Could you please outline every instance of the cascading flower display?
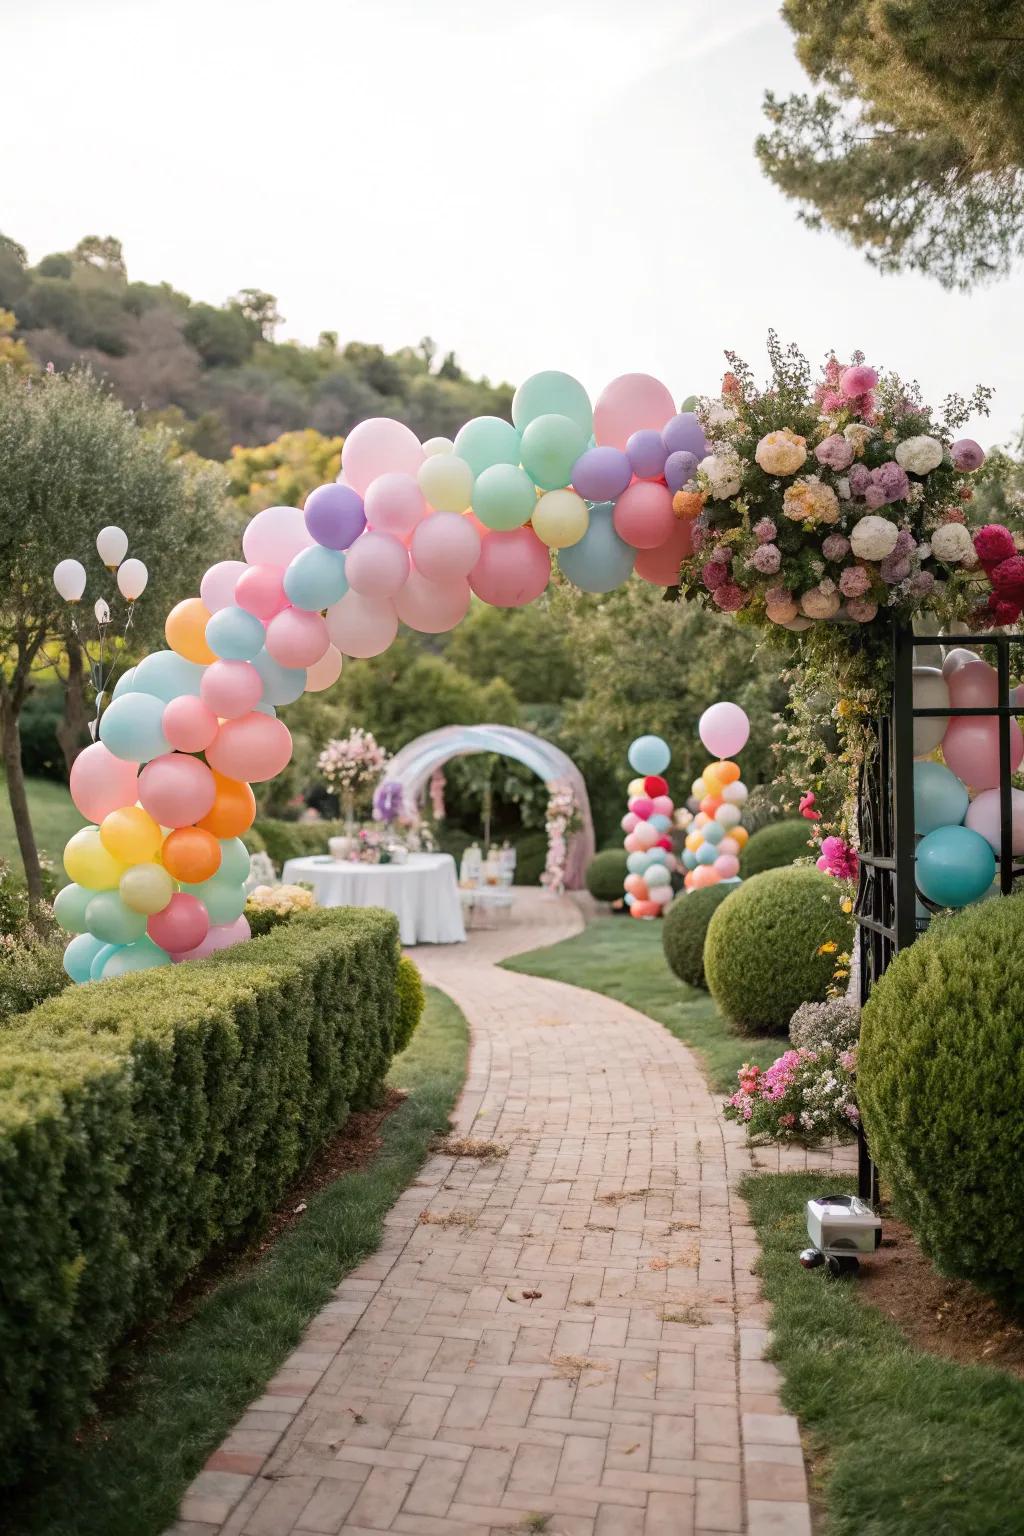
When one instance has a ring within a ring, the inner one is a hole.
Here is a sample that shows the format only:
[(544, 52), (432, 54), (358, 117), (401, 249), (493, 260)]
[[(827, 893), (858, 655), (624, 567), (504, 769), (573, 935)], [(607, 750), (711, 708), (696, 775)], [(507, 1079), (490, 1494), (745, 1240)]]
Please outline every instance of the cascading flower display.
[(565, 879), (568, 856), (568, 843), (570, 835), (579, 825), (579, 812), (572, 786), (559, 780), (550, 784), (545, 818), (548, 843), (545, 867), (540, 881), (552, 894), (563, 894), (565, 887)]

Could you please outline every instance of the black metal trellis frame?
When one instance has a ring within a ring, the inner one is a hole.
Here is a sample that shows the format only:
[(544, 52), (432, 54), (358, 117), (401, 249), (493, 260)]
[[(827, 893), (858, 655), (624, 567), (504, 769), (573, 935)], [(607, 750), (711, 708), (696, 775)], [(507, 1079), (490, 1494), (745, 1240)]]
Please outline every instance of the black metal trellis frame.
[[(1024, 710), (1010, 699), (1010, 675), (1024, 666), (1024, 651), (1017, 649), (1018, 667), (1010, 666), (1014, 648), (1024, 647), (1024, 634), (987, 633), (939, 637), (916, 635), (906, 628), (894, 627), (892, 637), (892, 698), (889, 712), (875, 720), (876, 752), (862, 767), (858, 798), (859, 882), (855, 906), (860, 964), (860, 999), (862, 1006), (894, 955), (912, 943), (928, 923), (918, 912), (938, 909), (917, 891), (915, 875), (914, 785), (914, 721), (923, 718), (996, 717), (999, 723), (1000, 793), (1000, 850), (998, 863), (1000, 894), (1010, 895), (1015, 878), (1024, 875), (1024, 862), (1015, 866), (1013, 852), (1011, 778), (1011, 721)], [(914, 707), (913, 691), (915, 649), (933, 665), (941, 665), (942, 649), (955, 646), (983, 652), (994, 649), (997, 680), (997, 703), (987, 707)], [(858, 1139), (858, 1185), (861, 1198), (878, 1205), (878, 1176), (861, 1128)]]

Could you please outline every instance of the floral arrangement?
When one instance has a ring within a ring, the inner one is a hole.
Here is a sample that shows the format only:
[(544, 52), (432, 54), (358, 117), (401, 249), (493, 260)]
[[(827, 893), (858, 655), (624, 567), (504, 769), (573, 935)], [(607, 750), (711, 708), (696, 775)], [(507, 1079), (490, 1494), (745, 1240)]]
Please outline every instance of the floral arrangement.
[(860, 1009), (847, 998), (837, 998), (822, 1002), (811, 1002), (800, 1005), (791, 1018), (789, 1028), (790, 1039), (794, 1046), (815, 1049), (832, 1047), (843, 1052), (857, 1046), (860, 1030)]
[(723, 1107), (726, 1118), (745, 1125), (750, 1142), (765, 1141), (800, 1142), (808, 1146), (831, 1139), (850, 1140), (860, 1121), (855, 1094), (857, 1046), (841, 1049), (827, 1043), (818, 1048), (798, 1047), (787, 1051), (766, 1069), (746, 1062), (738, 1073), (739, 1086)]
[(374, 820), (389, 824), (395, 822), (402, 816), (404, 807), (404, 787), (400, 782), (393, 780), (383, 780), (374, 791), (372, 813)]
[(565, 782), (555, 781), (550, 784), (545, 818), (548, 843), (545, 866), (540, 882), (554, 894), (561, 894), (564, 890), (565, 875), (568, 856), (568, 840), (571, 834), (580, 824), (579, 812), (572, 787)]
[(346, 738), (329, 740), (319, 755), (318, 768), (329, 790), (339, 797), (347, 817), (351, 816), (356, 797), (378, 781), (386, 769), (389, 759), (387, 752), (380, 746), (371, 732), (353, 726)]
[(443, 769), (439, 767), (433, 772), (429, 781), (429, 793), (432, 816), (436, 822), (441, 822), (446, 818), (445, 791), (446, 779)]
[(312, 890), (306, 886), (293, 884), (275, 886), (265, 885), (258, 885), (248, 895), (248, 904), (263, 909), (268, 909), (281, 916), (286, 916), (296, 912), (311, 910), (316, 906)]

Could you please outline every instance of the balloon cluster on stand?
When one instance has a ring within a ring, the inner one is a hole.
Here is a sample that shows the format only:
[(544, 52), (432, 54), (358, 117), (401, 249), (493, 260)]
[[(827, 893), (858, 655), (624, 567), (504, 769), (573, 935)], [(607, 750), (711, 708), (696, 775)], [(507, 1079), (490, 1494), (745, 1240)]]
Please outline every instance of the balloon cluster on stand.
[(681, 858), (686, 871), (684, 886), (690, 891), (721, 883), (739, 883), (739, 856), (748, 839), (748, 833), (742, 825), (742, 809), (749, 792), (740, 777), (740, 768), (731, 758), (742, 750), (749, 736), (749, 721), (744, 711), (732, 702), (718, 702), (704, 711), (698, 724), (698, 733), (705, 748), (716, 756), (716, 760), (706, 765), (699, 778), (693, 782), (688, 807), (693, 813)]
[(632, 917), (639, 919), (662, 916), (673, 898), (672, 875), (677, 869), (671, 836), (675, 806), (668, 792), (669, 786), (663, 775), (671, 760), (670, 748), (657, 735), (644, 735), (633, 741), (628, 752), (628, 763), (640, 776), (629, 783), (628, 809), (621, 822), (627, 859), (624, 900)]

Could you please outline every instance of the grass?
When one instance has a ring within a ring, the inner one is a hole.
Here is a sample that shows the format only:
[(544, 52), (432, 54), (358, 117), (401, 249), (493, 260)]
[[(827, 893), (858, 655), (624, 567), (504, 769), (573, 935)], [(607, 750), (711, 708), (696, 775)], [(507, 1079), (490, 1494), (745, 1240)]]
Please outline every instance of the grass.
[(520, 954), (502, 963), (508, 969), (568, 983), (613, 997), (663, 1024), (674, 1036), (697, 1052), (713, 1089), (730, 1092), (735, 1086), (737, 1069), (747, 1060), (766, 1067), (784, 1051), (787, 1042), (778, 1038), (741, 1038), (729, 1030), (709, 994), (679, 981), (669, 969), (662, 948), (660, 923), (603, 917), (588, 925), (583, 932), (554, 945)]
[(350, 1173), (312, 1197), (302, 1218), (255, 1265), (242, 1264), (203, 1299), (188, 1320), (164, 1325), (131, 1360), (129, 1378), (116, 1406), (48, 1475), (44, 1485), (9, 1510), (4, 1530), (22, 1536), (159, 1536), (172, 1522), (186, 1486), (281, 1363), (344, 1274), (379, 1245), (384, 1215), (415, 1174), (436, 1135), (445, 1132), (465, 1071), (469, 1035), (463, 1015), (445, 995), (428, 988), (426, 1013), (408, 1049), (393, 1065), (387, 1082), (409, 1096), (382, 1126), (382, 1148), (367, 1168)]
[[(66, 842), (84, 823), (84, 819), (75, 807), (66, 786), (51, 780), (31, 778), (25, 782), (32, 824), (41, 853), (45, 853), (53, 862), (61, 885), (65, 880), (61, 861)], [(21, 857), (7, 795), (6, 778), (0, 773), (0, 857), (20, 875), (22, 868)]]
[(802, 1174), (749, 1176), (742, 1186), (763, 1251), (761, 1270), (766, 1295), (773, 1307), (773, 1356), (785, 1374), (784, 1403), (800, 1419), (811, 1454), (815, 1485), (826, 1511), (826, 1536), (905, 1536), (944, 1532), (957, 1536), (1003, 1536), (1022, 1529), (1022, 1486), (1024, 1482), (1024, 1381), (985, 1366), (966, 1366), (937, 1358), (912, 1347), (892, 1322), (859, 1299), (856, 1280), (829, 1281), (821, 1271), (803, 1271), (796, 1256), (807, 1243), (803, 1204), (815, 1194), (852, 1191), (852, 1184), (839, 1178)]

